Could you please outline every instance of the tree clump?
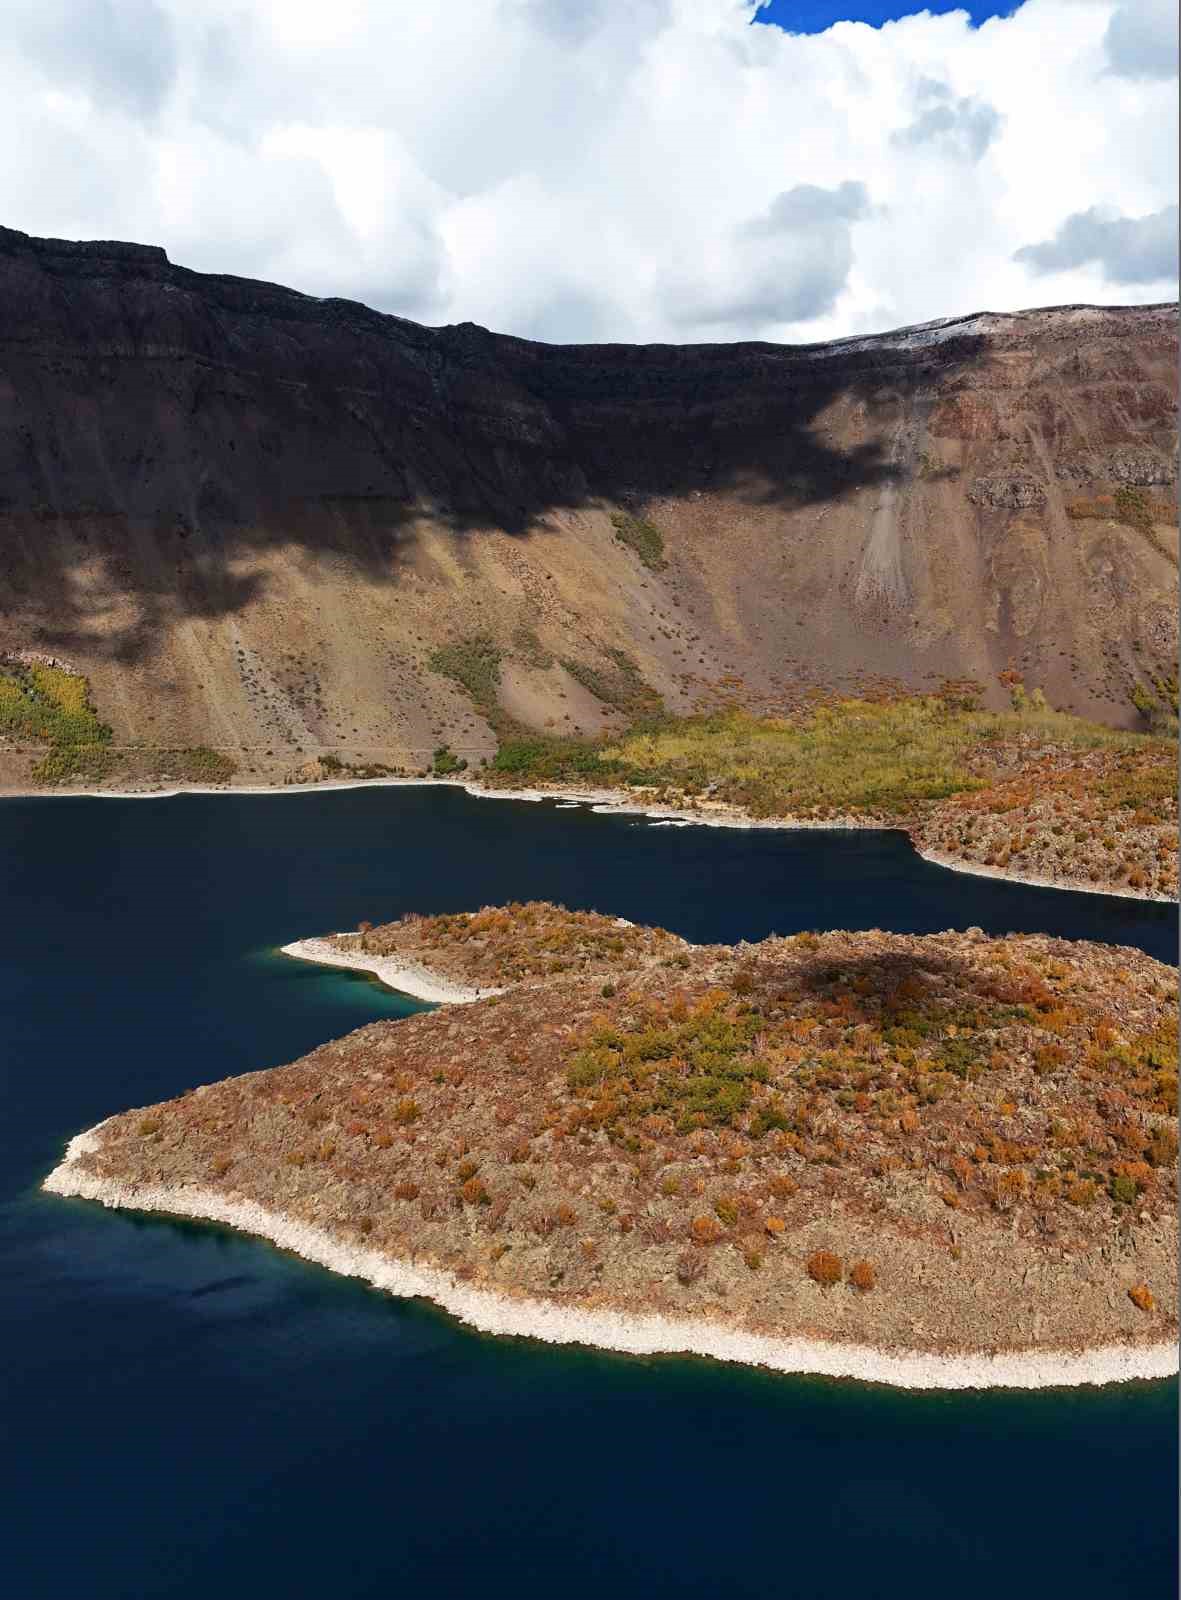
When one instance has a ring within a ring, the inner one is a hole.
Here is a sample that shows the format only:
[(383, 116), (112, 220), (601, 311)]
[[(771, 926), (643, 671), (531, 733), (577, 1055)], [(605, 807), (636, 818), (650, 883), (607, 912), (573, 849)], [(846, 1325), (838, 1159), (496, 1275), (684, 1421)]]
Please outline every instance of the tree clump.
[(102, 781), (116, 766), (116, 757), (111, 748), (112, 728), (99, 720), (90, 698), (88, 680), (82, 675), (57, 665), (11, 661), (0, 670), (0, 733), (18, 741), (33, 741), (50, 747), (34, 766), (32, 774), (36, 781), (49, 784), (77, 781)]

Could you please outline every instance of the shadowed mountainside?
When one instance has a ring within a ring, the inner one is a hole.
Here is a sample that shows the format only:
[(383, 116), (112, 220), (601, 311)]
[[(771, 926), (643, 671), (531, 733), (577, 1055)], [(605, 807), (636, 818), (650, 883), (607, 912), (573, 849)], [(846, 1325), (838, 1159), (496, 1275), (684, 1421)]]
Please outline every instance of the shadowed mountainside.
[[(1171, 668), (1175, 641), (1175, 308), (1075, 308), (971, 318), (819, 346), (543, 346), (464, 325), (433, 330), (350, 303), (176, 267), (151, 246), (38, 240), (0, 229), (0, 647), (60, 654), (91, 677), (97, 706), (122, 739), (239, 749), (247, 779), (327, 749), (358, 759), (417, 759), (443, 740), (473, 755), (494, 745), (484, 709), (429, 663), (438, 646), (484, 637), (502, 653), (496, 695), (502, 711), (527, 725), (593, 732), (622, 720), (619, 667), (678, 711), (728, 698), (781, 706), (810, 686), (847, 690), (889, 678), (919, 689), (945, 676), (994, 677), (1010, 665), (1062, 707), (1129, 724), (1131, 687)], [(646, 562), (610, 520), (623, 512), (656, 530)]]

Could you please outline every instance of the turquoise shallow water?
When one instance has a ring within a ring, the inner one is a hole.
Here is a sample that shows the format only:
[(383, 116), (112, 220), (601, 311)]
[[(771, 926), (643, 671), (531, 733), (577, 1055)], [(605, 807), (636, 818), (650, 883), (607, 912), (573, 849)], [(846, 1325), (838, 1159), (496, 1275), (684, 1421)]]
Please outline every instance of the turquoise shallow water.
[(1176, 928), (1169, 909), (971, 879), (919, 862), (901, 835), (732, 833), (671, 829), (543, 806), (478, 802), (453, 791), (376, 790), (269, 798), (186, 797), (162, 802), (25, 801), (0, 804), (0, 1240), (6, 1590), (23, 1597), (390, 1596), (932, 1596), (1157, 1596), (1174, 1593), (1177, 1390), (1171, 1383), (1034, 1394), (923, 1395), (770, 1375), (683, 1359), (641, 1360), (476, 1336), (425, 1306), (397, 1303), (241, 1237), (52, 1199), (36, 1188), (70, 1134), (108, 1114), (226, 1074), (278, 1063), (371, 1018), (415, 1009), (367, 980), (286, 961), (273, 950), (288, 939), (410, 909), (451, 909), (536, 893), (670, 926), (694, 939), (728, 939), (823, 926), (1033, 928), (1135, 944), (1172, 960)]

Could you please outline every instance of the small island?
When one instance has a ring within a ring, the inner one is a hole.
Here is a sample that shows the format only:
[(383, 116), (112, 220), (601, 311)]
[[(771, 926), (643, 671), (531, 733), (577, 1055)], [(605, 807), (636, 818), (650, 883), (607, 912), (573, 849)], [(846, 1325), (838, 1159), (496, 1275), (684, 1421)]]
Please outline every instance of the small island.
[(119, 1207), (197, 1217), (242, 1229), (399, 1295), (427, 1297), (479, 1329), (642, 1353), (679, 1352), (913, 1387), (1049, 1386), (1165, 1376), (1177, 1370), (1176, 973), (1134, 949), (1032, 936), (987, 937), (975, 929), (916, 938), (874, 931), (803, 934), (736, 946), (692, 946), (669, 932), (535, 902), (448, 916), (416, 916), (295, 946), (304, 957), (428, 980), (453, 998), (435, 1011), (366, 1026), (292, 1064), (200, 1087), (164, 1104), (120, 1113), (74, 1140), (45, 1188)]

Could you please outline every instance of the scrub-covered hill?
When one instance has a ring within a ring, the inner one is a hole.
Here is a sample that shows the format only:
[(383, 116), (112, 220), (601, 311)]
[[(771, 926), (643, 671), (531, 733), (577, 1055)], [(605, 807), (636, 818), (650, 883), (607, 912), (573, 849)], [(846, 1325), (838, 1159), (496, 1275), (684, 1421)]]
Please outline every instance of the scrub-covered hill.
[(201, 1087), (165, 1104), (120, 1113), (75, 1142), (48, 1187), (125, 1207), (204, 1216), (245, 1228), (403, 1293), (428, 1294), (486, 1327), (637, 1348), (690, 1348), (754, 1361), (926, 1383), (1091, 1381), (1175, 1369), (1176, 973), (1135, 950), (1030, 936), (990, 939), (976, 930), (915, 938), (877, 932), (809, 934), (736, 947), (690, 947), (670, 935), (534, 904), (389, 924), (325, 942), (322, 959), (361, 954), (378, 970), (389, 952), (452, 982), (501, 984), (503, 992), (399, 1021), (374, 1023), (289, 1065)]

